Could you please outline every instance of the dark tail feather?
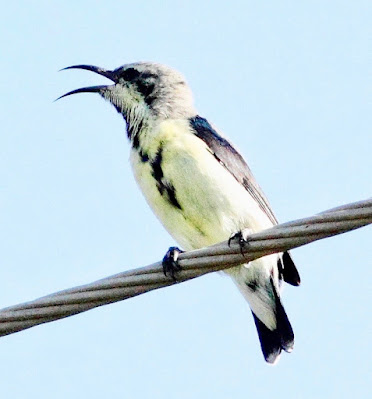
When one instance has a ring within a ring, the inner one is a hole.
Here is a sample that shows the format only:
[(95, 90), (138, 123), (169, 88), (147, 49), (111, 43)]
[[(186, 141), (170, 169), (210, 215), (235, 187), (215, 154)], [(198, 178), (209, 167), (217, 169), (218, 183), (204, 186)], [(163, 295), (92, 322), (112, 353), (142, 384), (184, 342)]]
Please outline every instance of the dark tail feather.
[(256, 326), (261, 345), (261, 348), (266, 362), (273, 364), (277, 358), (281, 354), (281, 349), (280, 340), (276, 330), (272, 331), (267, 328), (257, 317), (253, 312), (252, 312)]
[(278, 262), (278, 266), (281, 273), (285, 282), (287, 282), (287, 283), (295, 286), (299, 286), (301, 281), (299, 273), (291, 257), (290, 253), (288, 251), (284, 252), (281, 259), (279, 258)]
[(275, 311), (276, 315), (277, 325), (275, 330), (270, 330), (264, 323), (260, 321), (256, 315), (252, 312), (256, 326), (261, 345), (262, 351), (266, 361), (273, 364), (280, 354), (282, 349), (288, 352), (292, 351), (294, 344), (294, 334), (290, 323), (274, 286), (273, 287), (276, 307)]

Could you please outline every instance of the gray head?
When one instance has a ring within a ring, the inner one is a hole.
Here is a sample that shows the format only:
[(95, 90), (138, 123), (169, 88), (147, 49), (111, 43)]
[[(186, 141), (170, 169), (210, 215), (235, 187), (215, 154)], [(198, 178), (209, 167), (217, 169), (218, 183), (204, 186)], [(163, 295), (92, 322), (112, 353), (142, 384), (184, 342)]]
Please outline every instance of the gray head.
[(85, 92), (93, 92), (98, 93), (113, 104), (119, 113), (123, 115), (126, 121), (129, 135), (145, 125), (151, 125), (157, 121), (169, 118), (189, 118), (196, 114), (193, 104), (192, 93), (183, 76), (176, 71), (164, 65), (148, 62), (141, 62), (124, 65), (112, 71), (89, 65), (75, 65), (64, 69), (85, 69), (102, 75), (115, 83), (110, 85), (87, 87), (71, 91), (60, 98), (73, 94)]

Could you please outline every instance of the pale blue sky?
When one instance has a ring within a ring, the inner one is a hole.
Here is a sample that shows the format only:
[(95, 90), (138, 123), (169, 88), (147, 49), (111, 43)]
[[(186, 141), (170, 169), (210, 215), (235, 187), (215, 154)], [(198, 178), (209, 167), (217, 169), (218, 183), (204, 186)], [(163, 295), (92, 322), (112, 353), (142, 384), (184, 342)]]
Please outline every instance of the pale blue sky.
[[(217, 125), (242, 151), (281, 221), (308, 216), (332, 207), (371, 197), (371, 116), (367, 109), (367, 39), (370, 32), (370, 2), (354, 1), (211, 2), (189, 1), (144, 2), (90, 1), (71, 2), (21, 1), (3, 5), (0, 32), (2, 54), (0, 158), (0, 200), (1, 228), (0, 308), (160, 260), (169, 246), (175, 244), (150, 211), (135, 184), (128, 163), (128, 146), (123, 119), (97, 95), (81, 95), (53, 102), (60, 94), (87, 85), (103, 84), (106, 80), (86, 71), (57, 71), (68, 65), (84, 63), (113, 68), (132, 61), (147, 60), (165, 63), (184, 72), (192, 88), (199, 113)], [(292, 251), (304, 282), (300, 288), (285, 287), (283, 300), (296, 333), (294, 353), (283, 355), (277, 367), (269, 367), (263, 360), (249, 308), (228, 277), (212, 275), (0, 339), (0, 384), (2, 397), (23, 398), (109, 397), (136, 398), (333, 398), (366, 397), (371, 389), (371, 227)]]

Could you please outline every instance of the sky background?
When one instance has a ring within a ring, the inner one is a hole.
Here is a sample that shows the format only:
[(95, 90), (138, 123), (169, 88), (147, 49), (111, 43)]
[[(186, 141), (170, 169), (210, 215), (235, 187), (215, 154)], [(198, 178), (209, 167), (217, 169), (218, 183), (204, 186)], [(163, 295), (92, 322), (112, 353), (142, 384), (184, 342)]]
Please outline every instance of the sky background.
[[(224, 132), (243, 153), (281, 222), (312, 215), (333, 207), (372, 196), (371, 113), (367, 111), (368, 71), (367, 42), (370, 31), (371, 4), (366, 1), (291, 1), (269, 2), (241, 1), (104, 1), (75, 2), (21, 1), (3, 4), (0, 31), (1, 48), (0, 215), (0, 307), (9, 306), (126, 270), (143, 266), (161, 259), (168, 247), (175, 244), (150, 211), (135, 184), (128, 163), (129, 148), (122, 118), (97, 95), (84, 94), (52, 102), (65, 92), (88, 85), (105, 84), (106, 79), (86, 71), (57, 71), (69, 65), (84, 63), (111, 68), (144, 59), (168, 64), (184, 73), (193, 90), (197, 109)], [(332, 398), (367, 397), (371, 390), (371, 227), (295, 249), (292, 253), (303, 279), (301, 288), (285, 287), (283, 300), (297, 337), (293, 354), (284, 354), (274, 368), (264, 362), (249, 307), (227, 276), (215, 274), (18, 333), (0, 339), (0, 382), (2, 398), (94, 398), (111, 397), (134, 398)]]

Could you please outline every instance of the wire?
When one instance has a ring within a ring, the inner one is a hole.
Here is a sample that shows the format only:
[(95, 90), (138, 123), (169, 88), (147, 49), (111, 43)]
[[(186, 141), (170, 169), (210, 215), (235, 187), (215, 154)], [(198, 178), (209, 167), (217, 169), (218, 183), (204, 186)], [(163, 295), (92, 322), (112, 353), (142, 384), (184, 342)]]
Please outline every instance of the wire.
[(242, 249), (234, 239), (229, 246), (228, 241), (197, 250), (182, 253), (179, 257), (179, 264), (182, 269), (177, 275), (177, 281), (164, 275), (161, 261), (145, 267), (124, 272), (84, 285), (57, 292), (30, 302), (23, 303), (0, 310), (0, 336), (8, 335), (34, 326), (63, 318), (101, 306), (136, 296), (152, 290), (161, 288), (185, 281), (210, 273), (246, 263), (266, 255), (291, 249), (328, 237), (344, 233), (367, 225), (372, 223), (372, 198), (367, 200), (349, 204), (323, 212), (314, 216), (277, 225), (269, 229), (250, 235)]

